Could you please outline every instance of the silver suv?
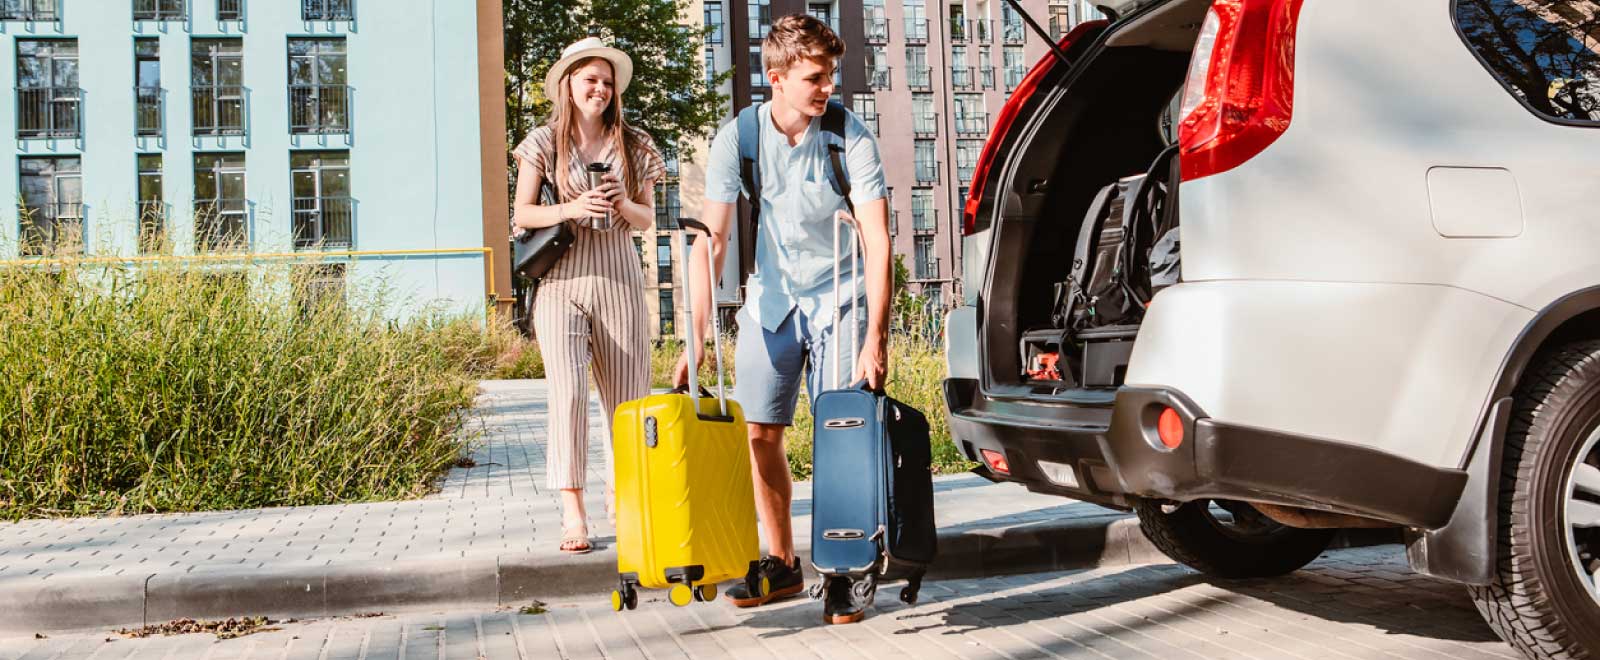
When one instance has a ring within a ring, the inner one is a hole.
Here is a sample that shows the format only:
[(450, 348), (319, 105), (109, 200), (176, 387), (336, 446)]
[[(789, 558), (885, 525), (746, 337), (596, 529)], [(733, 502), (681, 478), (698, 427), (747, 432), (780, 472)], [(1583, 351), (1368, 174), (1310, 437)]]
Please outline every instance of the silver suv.
[[(1530, 657), (1585, 657), (1600, 650), (1600, 53), (1600, 0), (1145, 0), (1124, 2), (1119, 17), (1083, 25), (1061, 40), (1062, 55), (1039, 62), (1003, 110), (977, 169), (965, 211), (965, 301), (948, 318), (946, 397), (958, 446), (991, 478), (1137, 512), (1147, 536), (1175, 559), (1210, 574), (1232, 577), (1285, 574), (1318, 557), (1337, 527), (1400, 527), (1415, 570), (1467, 585), (1493, 629)], [(1116, 325), (1083, 315), (1073, 265), (1084, 266), (1084, 239), (1109, 240), (1110, 233), (1080, 230), (1101, 192), (1123, 180), (1122, 190), (1149, 190), (1156, 231), (1124, 227), (1137, 277)]]

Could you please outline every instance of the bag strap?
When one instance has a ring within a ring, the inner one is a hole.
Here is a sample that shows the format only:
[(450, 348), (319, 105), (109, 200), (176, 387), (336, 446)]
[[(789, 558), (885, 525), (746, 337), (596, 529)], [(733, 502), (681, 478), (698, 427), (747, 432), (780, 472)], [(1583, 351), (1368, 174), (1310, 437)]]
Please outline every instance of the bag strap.
[(1135, 266), (1141, 262), (1136, 257), (1141, 245), (1153, 245), (1160, 232), (1160, 225), (1163, 219), (1157, 211), (1163, 200), (1170, 196), (1171, 187), (1168, 181), (1170, 166), (1179, 150), (1178, 145), (1171, 145), (1158, 154), (1137, 187), (1131, 199), (1125, 204), (1124, 221), (1125, 240), (1118, 253), (1120, 286), (1142, 307), (1149, 302), (1147, 296), (1140, 294), (1133, 279), (1136, 275)]
[(760, 199), (761, 186), (759, 104), (751, 104), (740, 111), (736, 119), (736, 132), (740, 166), (740, 178), (744, 196), (749, 206), (749, 213), (746, 221), (740, 225), (739, 238), (740, 266), (740, 286), (744, 285), (750, 274), (754, 272), (754, 263), (761, 206)]
[(1080, 228), (1070, 275), (1068, 291), (1069, 297), (1067, 308), (1071, 309), (1076, 301), (1082, 300), (1086, 294), (1088, 280), (1095, 266), (1092, 262), (1096, 254), (1095, 245), (1110, 212), (1110, 198), (1118, 189), (1118, 184), (1113, 183), (1102, 188), (1093, 199), (1089, 211)]
[(827, 148), (830, 165), (829, 181), (834, 192), (844, 199), (852, 215), (855, 211), (850, 196), (852, 187), (843, 164), (846, 147), (845, 130), (847, 111), (843, 105), (836, 101), (829, 101), (821, 122), (820, 133)]

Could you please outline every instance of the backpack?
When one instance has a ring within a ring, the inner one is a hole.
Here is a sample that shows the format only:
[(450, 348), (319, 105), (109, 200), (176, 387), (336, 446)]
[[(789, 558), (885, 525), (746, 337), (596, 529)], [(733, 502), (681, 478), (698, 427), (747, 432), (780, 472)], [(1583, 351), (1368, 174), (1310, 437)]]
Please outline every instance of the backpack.
[[(761, 179), (760, 166), (760, 143), (759, 104), (752, 104), (738, 112), (736, 125), (742, 192), (750, 207), (749, 216), (739, 224), (740, 285), (743, 286), (754, 269), (759, 224)], [(836, 101), (830, 101), (821, 119), (819, 135), (826, 145), (830, 161), (829, 182), (835, 193), (844, 198), (852, 213), (854, 209), (849, 197), (851, 187), (844, 168), (846, 108)]]
[[(1057, 287), (1057, 306), (1053, 319), (1058, 327), (1079, 331), (1140, 322), (1153, 293), (1152, 248), (1166, 230), (1167, 171), (1177, 151), (1175, 147), (1162, 151), (1146, 174), (1122, 179), (1101, 189), (1091, 204), (1089, 213), (1080, 228), (1069, 278)], [(1166, 266), (1175, 270), (1176, 264)]]

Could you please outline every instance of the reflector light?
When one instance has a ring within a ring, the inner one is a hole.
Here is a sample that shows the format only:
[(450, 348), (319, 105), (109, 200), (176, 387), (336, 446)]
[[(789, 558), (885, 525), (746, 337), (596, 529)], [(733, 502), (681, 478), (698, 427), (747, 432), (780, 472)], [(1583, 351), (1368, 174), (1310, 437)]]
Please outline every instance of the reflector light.
[(1169, 407), (1164, 409), (1158, 420), (1158, 435), (1162, 444), (1169, 449), (1176, 449), (1181, 445), (1184, 439), (1184, 427), (1182, 418), (1177, 411)]
[(1006, 474), (1010, 474), (1009, 464), (1005, 457), (1000, 453), (989, 449), (982, 449), (981, 454), (989, 468), (997, 473)]

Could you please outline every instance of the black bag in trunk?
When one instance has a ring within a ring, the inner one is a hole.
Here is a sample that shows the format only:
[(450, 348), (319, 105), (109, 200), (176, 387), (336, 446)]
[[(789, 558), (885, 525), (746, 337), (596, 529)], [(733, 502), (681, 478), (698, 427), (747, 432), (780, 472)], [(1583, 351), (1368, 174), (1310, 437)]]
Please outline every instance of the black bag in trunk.
[(1069, 278), (1063, 285), (1065, 296), (1059, 293), (1055, 321), (1059, 326), (1079, 331), (1115, 325), (1135, 325), (1141, 322), (1152, 293), (1150, 252), (1159, 231), (1167, 194), (1166, 171), (1177, 148), (1169, 148), (1158, 156), (1149, 173), (1124, 178), (1101, 189), (1090, 206), (1090, 210), (1080, 228)]

